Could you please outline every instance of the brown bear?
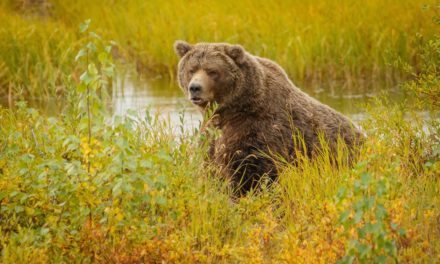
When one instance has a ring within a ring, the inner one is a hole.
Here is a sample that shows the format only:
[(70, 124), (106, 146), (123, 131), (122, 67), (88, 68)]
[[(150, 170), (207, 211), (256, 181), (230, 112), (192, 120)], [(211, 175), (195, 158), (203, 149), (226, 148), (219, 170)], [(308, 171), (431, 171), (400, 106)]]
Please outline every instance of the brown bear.
[(241, 46), (224, 43), (200, 43), (191, 45), (183, 41), (176, 41), (174, 47), (180, 59), (178, 66), (178, 82), (188, 99), (204, 113), (213, 102), (217, 105), (212, 120), (208, 123), (221, 131), (220, 136), (211, 142), (210, 159), (221, 168), (223, 174), (228, 177), (242, 194), (257, 186), (262, 176), (267, 175), (270, 180), (275, 180), (277, 176), (276, 158), (290, 162), (295, 162), (295, 156), (299, 151), (311, 158), (322, 149), (323, 137), (332, 151), (336, 151), (338, 139), (343, 141), (352, 150), (360, 141), (362, 134), (347, 117), (307, 95), (294, 85), (280, 66), (271, 60), (251, 55)]

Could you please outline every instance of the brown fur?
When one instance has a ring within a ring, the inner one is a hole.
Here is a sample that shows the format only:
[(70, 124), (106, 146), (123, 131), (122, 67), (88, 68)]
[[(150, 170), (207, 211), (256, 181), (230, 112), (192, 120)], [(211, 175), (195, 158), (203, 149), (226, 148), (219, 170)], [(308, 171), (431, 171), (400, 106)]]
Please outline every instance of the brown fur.
[[(321, 149), (320, 135), (324, 135), (332, 151), (336, 151), (338, 139), (342, 139), (349, 148), (353, 148), (363, 136), (350, 120), (338, 112), (310, 97), (294, 85), (281, 67), (272, 61), (249, 54), (241, 46), (222, 43), (201, 43), (193, 45), (178, 40), (175, 44), (176, 53), (181, 57), (178, 68), (178, 76), (179, 84), (187, 96), (204, 112), (209, 103), (215, 102), (219, 105), (215, 112), (215, 122), (210, 122), (222, 132), (220, 137), (212, 141), (210, 157), (239, 188), (243, 193), (255, 187), (263, 175), (268, 175), (273, 181), (277, 175), (274, 159), (262, 153), (279, 155), (289, 162), (295, 162), (295, 152), (300, 150), (310, 157)], [(305, 148), (295, 140), (295, 135), (304, 138)], [(200, 87), (200, 91), (190, 92), (191, 86)]]

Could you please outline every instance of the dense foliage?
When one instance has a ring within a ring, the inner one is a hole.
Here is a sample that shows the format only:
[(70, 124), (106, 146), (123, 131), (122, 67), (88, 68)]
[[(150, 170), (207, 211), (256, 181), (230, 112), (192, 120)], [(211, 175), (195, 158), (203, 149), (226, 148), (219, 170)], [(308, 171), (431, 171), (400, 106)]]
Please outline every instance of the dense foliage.
[[(23, 66), (23, 70), (39, 67), (51, 77), (32, 77), (35, 71), (30, 70), (23, 75), (0, 71), (1, 88), (11, 86), (14, 91), (29, 88), (22, 76), (29, 76), (30, 80), (45, 80), (32, 87), (50, 94), (46, 81), (52, 82), (55, 88), (62, 79), (65, 106), (59, 115), (49, 118), (21, 101), (10, 108), (0, 107), (0, 263), (90, 262), (145, 263), (175, 262), (186, 263), (311, 263), (322, 262), (359, 263), (416, 262), (435, 263), (440, 261), (440, 183), (440, 128), (438, 116), (438, 97), (440, 40), (438, 36), (420, 42), (417, 48), (417, 68), (403, 56), (396, 64), (412, 75), (413, 79), (400, 85), (417, 100), (391, 104), (384, 95), (369, 107), (367, 119), (361, 124), (368, 137), (360, 152), (358, 161), (352, 166), (335, 166), (325, 152), (313, 161), (299, 156), (298, 166), (284, 164), (278, 183), (241, 198), (233, 198), (227, 184), (206, 161), (203, 138), (198, 131), (178, 133), (166, 122), (147, 113), (144, 119), (132, 112), (124, 117), (109, 118), (105, 105), (115, 69), (112, 58), (116, 43), (107, 41), (89, 28), (90, 21), (85, 21), (71, 44), (49, 40), (22, 42), (13, 38), (48, 34), (51, 28), (36, 27), (18, 32), (2, 30), (0, 34), (9, 34), (9, 45), (15, 44), (16, 51), (0, 62), (0, 66), (24, 61), (26, 52), (30, 67)], [(69, 38), (69, 34), (54, 30), (51, 36)], [(16, 18), (14, 14), (7, 18), (12, 28)]]

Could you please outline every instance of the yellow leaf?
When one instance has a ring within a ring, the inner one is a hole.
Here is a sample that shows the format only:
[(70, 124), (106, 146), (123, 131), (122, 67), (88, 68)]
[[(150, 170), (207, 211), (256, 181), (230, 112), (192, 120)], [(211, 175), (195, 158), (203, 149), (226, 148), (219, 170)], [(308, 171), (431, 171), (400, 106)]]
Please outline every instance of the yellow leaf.
[(29, 207), (25, 207), (25, 210), (26, 214), (32, 216), (34, 214), (35, 210), (33, 208)]
[(116, 220), (120, 221), (123, 220), (124, 217), (122, 213), (117, 213), (116, 216)]

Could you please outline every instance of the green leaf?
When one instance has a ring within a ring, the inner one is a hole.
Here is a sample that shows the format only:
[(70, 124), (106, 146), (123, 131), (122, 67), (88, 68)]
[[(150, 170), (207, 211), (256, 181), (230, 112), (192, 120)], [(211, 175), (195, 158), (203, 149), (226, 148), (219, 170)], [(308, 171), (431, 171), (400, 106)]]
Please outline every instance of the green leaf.
[(30, 171), (26, 168), (21, 168), (18, 172), (19, 175), (22, 176), (29, 172)]
[(367, 230), (366, 226), (364, 226), (362, 227), (357, 229), (357, 231), (359, 238), (363, 239), (367, 235), (366, 228)]
[(77, 61), (82, 57), (87, 54), (86, 50), (84, 49), (80, 49), (76, 56), (75, 57), (75, 61)]
[(93, 38), (100, 40), (101, 40), (101, 37), (97, 34), (94, 32), (90, 32), (89, 35)]
[(382, 223), (380, 222), (376, 222), (378, 223), (371, 224), (371, 233), (376, 234), (374, 235), (379, 235), (381, 233), (382, 229)]
[(367, 172), (365, 172), (361, 174), (361, 182), (363, 186), (364, 184), (364, 187), (366, 187), (370, 184), (371, 180), (371, 174)]
[(9, 198), (12, 198), (16, 196), (22, 192), (17, 191), (13, 191), (9, 194)]
[(347, 192), (347, 188), (343, 187), (339, 188), (339, 189), (337, 193), (337, 199), (340, 201), (346, 197)]
[(112, 77), (114, 74), (114, 67), (110, 66), (109, 67), (105, 67), (103, 70), (103, 73), (108, 77)]
[(360, 181), (359, 180), (355, 180), (353, 184), (353, 190), (355, 195), (358, 195), (362, 190), (362, 185)]
[(355, 168), (359, 170), (363, 169), (364, 168), (368, 165), (369, 160), (362, 160), (364, 161), (360, 161), (356, 164)]
[(28, 163), (34, 160), (35, 156), (32, 154), (25, 154), (21, 156), (21, 160), (25, 162), (26, 163)]
[[(82, 82), (76, 86), (77, 92), (80, 93), (84, 93), (86, 91), (87, 87), (87, 85), (83, 82)], [(83, 74), (85, 74), (84, 72)]]
[(164, 175), (159, 175), (157, 179), (158, 182), (165, 185), (167, 182), (167, 177)]
[(107, 61), (108, 57), (108, 54), (104, 52), (101, 52), (98, 54), (98, 58), (100, 62), (103, 62)]
[(166, 204), (167, 201), (165, 197), (161, 196), (157, 196), (155, 200), (157, 204), (162, 206)]
[(145, 202), (149, 203), (151, 200), (151, 196), (146, 194), (144, 195), (142, 195), (141, 201), (144, 202)]
[(16, 207), (15, 205), (15, 209), (14, 207), (16, 213), (20, 213), (24, 211), (24, 208), (22, 206), (18, 205)]
[(378, 196), (381, 196), (386, 193), (386, 186), (385, 181), (381, 180), (377, 183), (377, 185), (376, 192)]
[(88, 19), (86, 20), (82, 23), (80, 25), (80, 32), (82, 33), (86, 31), (88, 29), (91, 22), (91, 19)]
[(90, 63), (88, 66), (88, 73), (89, 71), (90, 75), (95, 76), (99, 73), (98, 72), (96, 65), (94, 63)]
[(140, 162), (140, 166), (141, 168), (145, 168), (149, 169), (153, 168), (154, 164), (149, 160), (141, 160)]
[(387, 215), (387, 211), (383, 205), (379, 204), (376, 207), (376, 209), (375, 214), (377, 219), (380, 220), (384, 219), (386, 216)]
[(358, 210), (358, 212), (357, 210), (354, 216), (354, 221), (356, 224), (360, 222), (362, 219), (364, 212), (362, 210)]
[(387, 253), (391, 256), (395, 256), (397, 253), (397, 249), (395, 243), (392, 241), (386, 241), (384, 247)]
[(400, 228), (398, 232), (400, 236), (405, 236), (406, 235), (406, 231), (402, 228)]
[(96, 45), (92, 42), (89, 42), (86, 46), (86, 48), (93, 52), (95, 52), (97, 49)]
[(123, 180), (119, 180), (114, 186), (112, 189), (113, 198), (114, 197), (116, 197), (120, 195), (122, 191), (121, 187), (123, 182), (121, 181)]
[(364, 200), (364, 204), (366, 209), (370, 209), (373, 208), (375, 201), (375, 197), (371, 196), (365, 199)]
[(80, 80), (86, 85), (90, 84), (93, 80), (93, 76), (90, 75), (88, 71), (84, 72), (80, 77)]
[(30, 207), (25, 207), (25, 213), (29, 216), (33, 216), (35, 212), (34, 208)]
[(86, 216), (90, 214), (90, 209), (87, 207), (81, 207), (80, 210), (80, 212), (82, 216)]
[(113, 125), (115, 128), (119, 126), (123, 123), (123, 117), (122, 117), (119, 115), (115, 115), (113, 119)]
[(339, 220), (341, 223), (345, 223), (348, 219), (350, 214), (350, 212), (351, 211), (347, 210), (342, 213), (341, 214), (339, 218)]
[(356, 246), (356, 248), (359, 253), (359, 255), (360, 259), (364, 259), (364, 258), (368, 257), (368, 256), (371, 251), (371, 246), (359, 243)]
[(158, 154), (158, 156), (161, 160), (165, 161), (169, 161), (169, 162), (173, 161), (173, 160), (172, 156), (165, 152), (166, 151), (160, 150)]
[(423, 165), (427, 168), (431, 168), (433, 166), (433, 162), (429, 161), (428, 161)]
[(366, 223), (364, 227), (362, 228), (363, 230), (363, 232), (367, 233), (371, 233), (373, 230), (372, 224), (370, 223)]
[(44, 236), (45, 235), (49, 233), (49, 228), (41, 228), (40, 230), (40, 234)]
[(353, 204), (353, 208), (357, 211), (363, 209), (361, 208), (365, 208), (366, 201), (365, 197), (364, 199), (359, 200)]
[(337, 264), (349, 264), (353, 263), (355, 258), (352, 256), (346, 256), (341, 259), (337, 261)]
[(381, 263), (379, 264), (383, 263), (386, 263), (387, 257), (383, 255), (380, 255), (376, 257), (376, 263)]

